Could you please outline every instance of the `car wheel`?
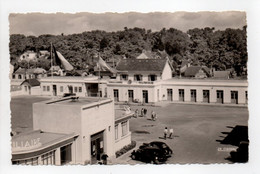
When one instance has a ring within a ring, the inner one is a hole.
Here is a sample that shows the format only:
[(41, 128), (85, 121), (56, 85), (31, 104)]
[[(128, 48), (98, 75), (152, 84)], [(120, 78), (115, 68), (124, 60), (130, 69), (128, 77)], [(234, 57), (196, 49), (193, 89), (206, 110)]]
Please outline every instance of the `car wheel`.
[(134, 161), (136, 159), (136, 155), (134, 154), (132, 154), (131, 157)]

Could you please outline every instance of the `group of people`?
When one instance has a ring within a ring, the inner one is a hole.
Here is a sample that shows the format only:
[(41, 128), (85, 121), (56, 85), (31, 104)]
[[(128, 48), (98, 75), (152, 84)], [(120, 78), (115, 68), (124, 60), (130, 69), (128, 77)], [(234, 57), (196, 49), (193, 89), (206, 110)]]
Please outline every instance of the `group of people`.
[(168, 132), (168, 128), (166, 127), (165, 126), (164, 133), (164, 139), (166, 139), (168, 134), (169, 132), (169, 134), (168, 138), (172, 139), (173, 135), (173, 128), (170, 128)]
[[(139, 116), (139, 111), (137, 108), (135, 111), (134, 117), (137, 118), (138, 116), (142, 117), (146, 117), (147, 113), (147, 109), (146, 108), (142, 108), (141, 110), (141, 114)], [(156, 113), (153, 111), (151, 111), (151, 120), (156, 121), (157, 117)]]

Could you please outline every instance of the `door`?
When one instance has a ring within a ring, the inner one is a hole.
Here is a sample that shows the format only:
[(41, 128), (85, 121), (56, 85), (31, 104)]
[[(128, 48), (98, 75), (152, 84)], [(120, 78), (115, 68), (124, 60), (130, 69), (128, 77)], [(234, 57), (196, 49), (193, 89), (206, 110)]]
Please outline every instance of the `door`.
[(191, 102), (196, 102), (196, 90), (192, 89), (191, 92)]
[(56, 96), (57, 96), (57, 86), (55, 85), (53, 85), (53, 95)]
[(31, 88), (32, 87), (28, 86), (29, 95), (31, 95)]
[(68, 86), (69, 92), (69, 93), (73, 93), (73, 87), (72, 86)]
[(118, 98), (119, 94), (118, 89), (115, 89), (113, 90), (114, 94), (114, 101), (117, 102), (119, 101), (119, 96)]
[(96, 164), (97, 162), (97, 161), (101, 160), (101, 156), (104, 152), (104, 145), (103, 130), (102, 132), (95, 134), (91, 136), (91, 164)]
[(134, 100), (134, 94), (133, 90), (128, 90), (128, 100), (129, 102), (133, 102)]
[(148, 91), (147, 90), (143, 90), (143, 103), (148, 103)]
[(217, 90), (217, 103), (223, 103), (223, 90)]
[(173, 93), (172, 89), (167, 89), (167, 101), (172, 101), (172, 97)]
[(179, 89), (179, 101), (184, 101), (184, 89)]
[(231, 91), (231, 103), (236, 104), (238, 104), (238, 91)]
[(203, 90), (203, 102), (208, 103), (209, 103), (209, 90)]

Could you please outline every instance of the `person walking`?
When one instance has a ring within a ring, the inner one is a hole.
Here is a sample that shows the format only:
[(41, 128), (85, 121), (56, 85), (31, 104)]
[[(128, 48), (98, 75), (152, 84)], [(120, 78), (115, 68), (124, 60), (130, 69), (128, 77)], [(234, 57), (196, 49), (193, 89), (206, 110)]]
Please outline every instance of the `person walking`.
[(142, 108), (141, 111), (141, 117), (145, 116), (144, 115), (144, 108)]
[(165, 127), (164, 132), (164, 139), (168, 138), (167, 137), (168, 131), (167, 127)]
[(146, 107), (145, 109), (144, 107), (144, 117), (146, 117), (147, 111)]
[(136, 108), (134, 117), (137, 118), (139, 115), (139, 110), (137, 109)]
[(151, 120), (154, 121), (155, 121), (156, 117), (155, 119), (156, 115), (154, 111), (152, 111), (151, 114)]
[(169, 138), (172, 138), (173, 134), (173, 128), (170, 128), (169, 133)]

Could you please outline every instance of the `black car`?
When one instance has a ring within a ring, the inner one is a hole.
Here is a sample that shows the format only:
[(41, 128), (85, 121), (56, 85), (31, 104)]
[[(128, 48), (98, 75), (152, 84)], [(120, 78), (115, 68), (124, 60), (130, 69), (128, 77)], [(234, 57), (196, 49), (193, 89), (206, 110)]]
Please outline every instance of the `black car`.
[(166, 143), (158, 141), (152, 141), (154, 142), (146, 143), (145, 143), (139, 147), (141, 149), (145, 147), (156, 147), (160, 149), (161, 153), (162, 153), (167, 157), (171, 157), (171, 156), (173, 152), (171, 149)]
[(139, 160), (148, 163), (157, 164), (164, 163), (167, 159), (167, 158), (158, 147), (154, 147), (148, 146), (147, 147), (139, 148), (138, 150), (134, 150), (131, 154), (131, 158), (134, 160)]

